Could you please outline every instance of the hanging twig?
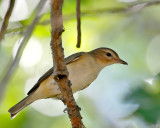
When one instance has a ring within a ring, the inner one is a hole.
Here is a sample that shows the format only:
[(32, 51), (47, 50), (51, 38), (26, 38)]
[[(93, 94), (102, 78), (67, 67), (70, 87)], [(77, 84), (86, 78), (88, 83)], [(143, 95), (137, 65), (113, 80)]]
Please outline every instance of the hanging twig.
[(62, 10), (63, 0), (52, 0), (51, 5), (51, 35), (52, 35), (50, 44), (52, 52), (53, 58), (54, 67), (53, 70), (53, 77), (59, 86), (60, 90), (61, 90), (61, 94), (59, 97), (67, 107), (67, 111), (71, 122), (72, 124), (72, 128), (84, 128), (84, 126), (81, 120), (82, 118), (79, 111), (80, 110), (74, 99), (72, 92), (72, 90), (70, 86), (71, 84), (68, 79), (68, 73), (64, 60), (64, 54), (62, 46), (61, 34), (63, 33), (64, 29), (63, 29)]
[(76, 9), (77, 25), (77, 43), (76, 47), (79, 48), (80, 48), (81, 44), (81, 17), (80, 4), (80, 0), (77, 0)]
[(39, 20), (41, 16), (39, 16), (39, 13), (46, 1), (47, 0), (41, 0), (38, 5), (35, 11), (36, 11), (34, 20), (33, 21), (31, 25), (30, 25), (25, 33), (25, 34), (21, 42), (20, 41), (20, 45), (17, 51), (16, 55), (14, 59), (11, 63), (7, 71), (6, 72), (6, 73), (2, 79), (0, 85), (0, 102), (1, 104), (2, 97), (5, 90), (5, 88), (9, 80), (14, 72), (16, 67), (19, 62), (20, 58), (27, 43), (30, 38), (33, 31)]
[(14, 4), (15, 4), (15, 0), (10, 0), (10, 2), (9, 7), (5, 15), (2, 25), (0, 33), (0, 44), (2, 40), (3, 39), (8, 25), (9, 19), (13, 10)]

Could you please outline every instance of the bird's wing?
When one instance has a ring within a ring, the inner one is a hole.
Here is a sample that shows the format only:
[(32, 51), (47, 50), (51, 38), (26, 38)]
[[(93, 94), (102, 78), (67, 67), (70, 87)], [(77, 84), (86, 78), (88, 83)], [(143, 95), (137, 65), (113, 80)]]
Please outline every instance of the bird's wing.
[[(45, 74), (41, 76), (37, 82), (31, 89), (27, 94), (28, 96), (30, 94), (38, 88), (41, 82), (51, 75), (53, 72), (53, 67), (49, 69)], [(65, 57), (65, 61), (66, 65), (73, 62), (78, 60), (80, 57), (81, 56), (86, 52), (78, 52), (80, 53), (76, 53), (66, 58)]]

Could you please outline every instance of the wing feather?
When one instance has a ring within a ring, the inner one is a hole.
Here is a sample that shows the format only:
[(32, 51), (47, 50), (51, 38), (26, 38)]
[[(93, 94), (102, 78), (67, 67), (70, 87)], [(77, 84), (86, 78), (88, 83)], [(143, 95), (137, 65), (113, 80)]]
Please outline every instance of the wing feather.
[[(41, 76), (37, 82), (31, 89), (27, 94), (28, 96), (30, 94), (38, 88), (41, 82), (50, 76), (53, 72), (53, 67), (49, 69), (45, 74)], [(76, 53), (66, 58), (65, 57), (65, 61), (66, 65), (73, 62), (78, 60), (80, 57), (81, 56), (86, 53), (84, 52), (78, 52), (80, 53)]]

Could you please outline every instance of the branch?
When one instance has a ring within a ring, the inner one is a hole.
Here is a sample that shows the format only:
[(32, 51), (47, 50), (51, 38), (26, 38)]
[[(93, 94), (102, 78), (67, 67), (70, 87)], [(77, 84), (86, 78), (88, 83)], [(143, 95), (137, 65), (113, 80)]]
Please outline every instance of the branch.
[(10, 4), (8, 9), (5, 15), (2, 25), (0, 33), (0, 44), (5, 34), (5, 32), (7, 28), (9, 20), (10, 17), (15, 3), (15, 0), (10, 0)]
[(81, 42), (81, 21), (80, 14), (81, 16), (80, 7), (80, 0), (77, 0), (76, 9), (77, 23), (77, 43), (76, 47), (79, 48), (80, 48)]
[(64, 55), (62, 45), (61, 34), (62, 34), (64, 30), (63, 28), (62, 11), (63, 0), (52, 0), (51, 5), (51, 35), (52, 35), (50, 44), (52, 52), (53, 58), (54, 67), (53, 70), (53, 77), (54, 79), (57, 83), (58, 84), (61, 91), (61, 95), (57, 98), (60, 98), (65, 105), (67, 105), (67, 109), (70, 120), (72, 124), (72, 128), (84, 128), (84, 126), (81, 120), (82, 118), (79, 111), (79, 108), (75, 101), (72, 93), (71, 84), (69, 80), (68, 79), (68, 74), (69, 76), (64, 60)]
[(85, 16), (83, 15), (88, 15), (92, 14), (90, 15), (96, 14), (111, 13), (124, 13), (138, 11), (145, 8), (146, 7), (147, 7), (160, 4), (160, 1), (159, 0), (157, 1), (152, 1), (144, 2), (136, 3), (129, 5), (126, 7), (115, 8), (109, 9), (108, 8), (104, 9), (98, 9), (96, 10), (84, 11), (81, 15)]
[(6, 34), (13, 32), (18, 32), (23, 30), (27, 28), (29, 26), (23, 26), (21, 27), (8, 29), (6, 30)]
[[(94, 16), (99, 14), (112, 13), (114, 14), (119, 13), (125, 13), (135, 11), (135, 10), (138, 11), (141, 9), (145, 9), (143, 8), (155, 5), (159, 5), (160, 3), (160, 1), (149, 1), (147, 2), (143, 2), (130, 5), (127, 7), (115, 8), (109, 9), (107, 8), (103, 9), (99, 9), (87, 11), (81, 11), (81, 16)], [(7, 33), (20, 31), (26, 28), (27, 27), (29, 26), (25, 26), (23, 27), (11, 29), (9, 29), (8, 28)], [(75, 14), (70, 14), (65, 16), (64, 15), (64, 20), (66, 21), (71, 20), (75, 18)], [(39, 22), (39, 25), (46, 25), (50, 24), (50, 20), (45, 20), (41, 22)]]
[(35, 11), (36, 11), (34, 20), (33, 21), (31, 25), (30, 25), (25, 33), (25, 34), (21, 42), (20, 41), (20, 45), (18, 49), (15, 57), (13, 61), (9, 61), (12, 62), (9, 66), (8, 71), (7, 69), (6, 73), (2, 79), (0, 85), (0, 104), (3, 96), (3, 94), (4, 92), (7, 84), (15, 70), (20, 60), (20, 58), (27, 43), (31, 36), (33, 31), (41, 16), (39, 16), (40, 11), (45, 3), (47, 1), (45, 0), (41, 0), (38, 5)]

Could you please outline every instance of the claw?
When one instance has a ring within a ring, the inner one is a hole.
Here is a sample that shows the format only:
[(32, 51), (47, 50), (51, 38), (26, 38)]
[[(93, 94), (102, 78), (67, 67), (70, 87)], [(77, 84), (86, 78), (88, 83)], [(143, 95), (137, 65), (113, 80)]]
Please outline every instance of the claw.
[(62, 111), (65, 113), (69, 110), (66, 108)]

